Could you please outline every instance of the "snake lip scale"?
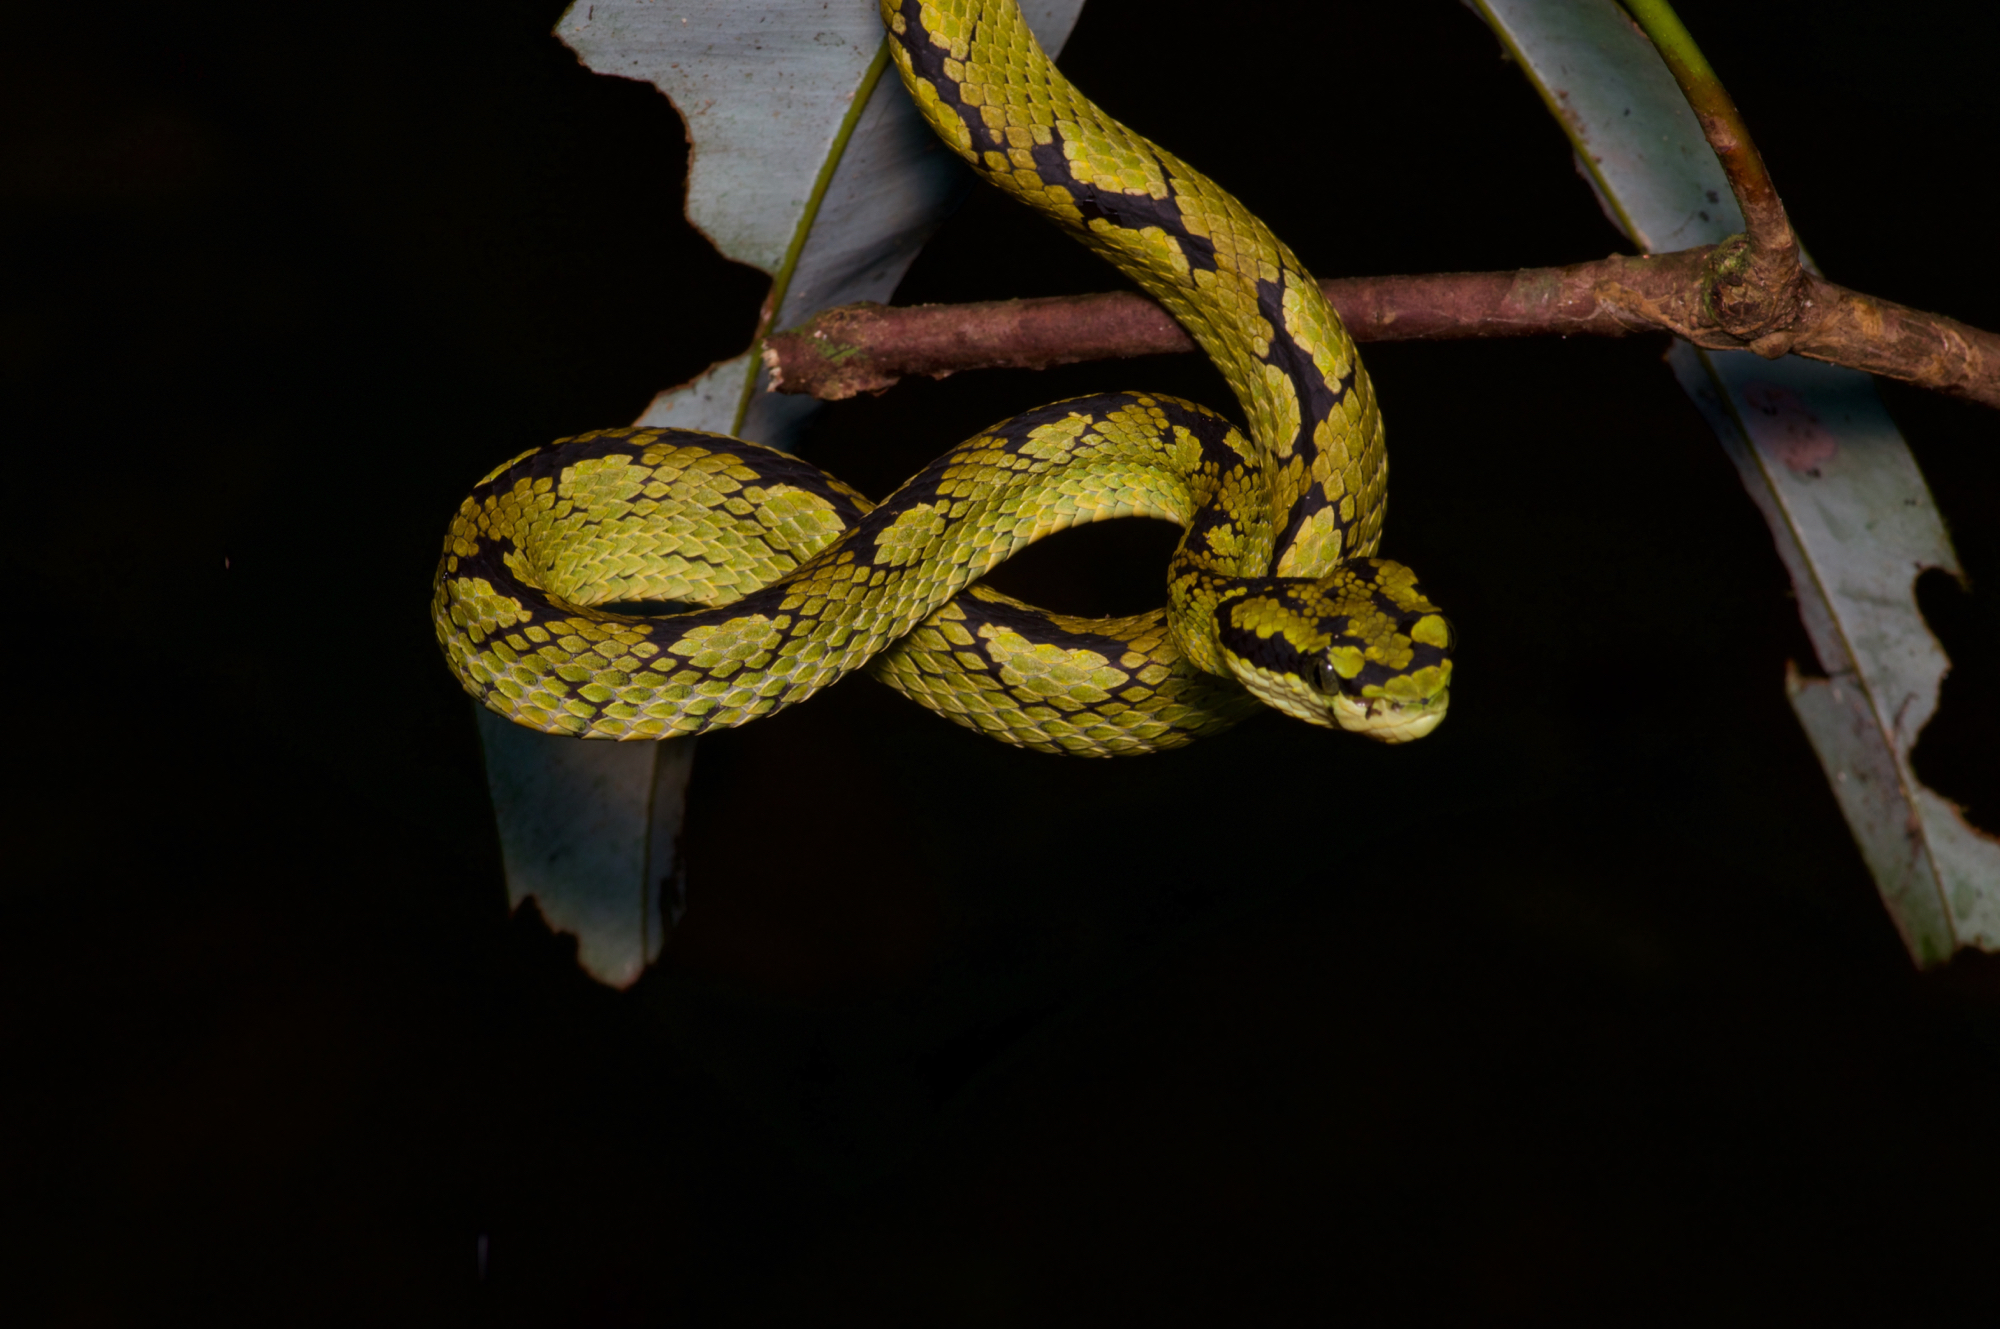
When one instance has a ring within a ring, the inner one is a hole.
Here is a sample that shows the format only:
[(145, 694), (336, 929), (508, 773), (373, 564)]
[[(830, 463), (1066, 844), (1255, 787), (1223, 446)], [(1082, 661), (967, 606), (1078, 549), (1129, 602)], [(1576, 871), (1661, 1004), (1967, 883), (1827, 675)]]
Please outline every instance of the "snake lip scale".
[[(449, 666), (470, 693), (499, 714), (550, 733), (614, 739), (660, 739), (748, 722), (862, 669), (958, 723), (1003, 741), (1051, 752), (1104, 756), (1172, 749), (1267, 709), (1394, 743), (1421, 737), (1441, 721), (1448, 702), (1455, 634), (1405, 566), (1379, 557), (1387, 460), (1374, 390), (1351, 339), (1299, 260), (1230, 194), (1088, 102), (1048, 61), (1012, 0), (879, 0), (894, 62), (925, 120), (979, 174), (1113, 263), (1179, 320), (1227, 379), (1246, 418), (1242, 427), (1207, 408), (1154, 393), (1106, 393), (1038, 407), (988, 428), (940, 457), (878, 505), (804, 460), (726, 436), (657, 428), (599, 430), (529, 451), (483, 478), (452, 519), (433, 585), (432, 618)], [(1125, 516), (1163, 517), (1185, 532), (1167, 570), (1167, 606), (1125, 619), (1086, 619), (1052, 613), (992, 591), (979, 578), (1025, 545), (1066, 527)], [(612, 611), (626, 601), (677, 601), (695, 608), (658, 617)]]

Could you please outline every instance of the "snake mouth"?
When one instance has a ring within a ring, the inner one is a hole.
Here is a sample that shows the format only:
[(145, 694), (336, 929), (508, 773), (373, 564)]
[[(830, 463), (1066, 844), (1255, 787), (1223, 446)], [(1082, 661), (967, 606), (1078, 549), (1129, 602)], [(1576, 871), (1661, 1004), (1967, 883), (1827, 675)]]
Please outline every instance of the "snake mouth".
[(1413, 741), (1427, 735), (1443, 721), (1448, 703), (1448, 688), (1420, 702), (1404, 703), (1381, 698), (1364, 699), (1340, 695), (1332, 698), (1331, 711), (1340, 728), (1384, 743), (1397, 744)]
[(1326, 693), (1312, 687), (1294, 673), (1265, 669), (1239, 658), (1228, 658), (1229, 667), (1239, 682), (1262, 703), (1307, 723), (1356, 733), (1382, 743), (1401, 744), (1425, 737), (1441, 723), (1448, 707), (1449, 687), (1433, 678), (1428, 693), (1411, 686), (1403, 697), (1384, 696), (1380, 687), (1370, 687), (1375, 696), (1358, 696), (1345, 691)]

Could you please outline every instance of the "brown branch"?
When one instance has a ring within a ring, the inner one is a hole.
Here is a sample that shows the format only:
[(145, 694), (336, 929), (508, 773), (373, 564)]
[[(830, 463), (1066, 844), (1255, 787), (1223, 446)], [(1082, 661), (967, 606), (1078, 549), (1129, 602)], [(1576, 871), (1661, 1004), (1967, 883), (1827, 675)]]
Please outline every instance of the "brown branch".
[[(1560, 335), (1621, 336), (1636, 332), (1667, 331), (1711, 349), (1750, 349), (1770, 359), (1794, 353), (2000, 407), (2000, 336), (1833, 285), (1804, 267), (1795, 233), (1740, 112), (1666, 0), (1622, 0), (1683, 89), (1744, 213), (1746, 232), (1714, 245), (1667, 254), (1513, 272), (1342, 279), (1321, 284), (1357, 341)], [(1048, 365), (1193, 350), (1193, 342), (1160, 307), (1136, 294), (1111, 294), (899, 309), (866, 302), (824, 311), (800, 327), (768, 338), (763, 352), (774, 390), (835, 399), (884, 390), (909, 373), (942, 377), (965, 369)]]
[[(1712, 349), (1752, 349), (1770, 358), (1792, 352), (2000, 407), (2000, 335), (1854, 292), (1806, 272), (1790, 319), (1774, 330), (1747, 338), (1721, 321), (1713, 296), (1719, 255), (1729, 243), (1649, 257), (1617, 257), (1564, 267), (1509, 272), (1338, 279), (1321, 284), (1358, 342), (1558, 335), (1616, 336), (1665, 330)], [(764, 352), (775, 390), (835, 399), (884, 390), (908, 374), (944, 375), (979, 368), (1040, 368), (1063, 363), (1190, 351), (1194, 344), (1163, 310), (1137, 293), (898, 308), (866, 302), (832, 309), (768, 340)]]

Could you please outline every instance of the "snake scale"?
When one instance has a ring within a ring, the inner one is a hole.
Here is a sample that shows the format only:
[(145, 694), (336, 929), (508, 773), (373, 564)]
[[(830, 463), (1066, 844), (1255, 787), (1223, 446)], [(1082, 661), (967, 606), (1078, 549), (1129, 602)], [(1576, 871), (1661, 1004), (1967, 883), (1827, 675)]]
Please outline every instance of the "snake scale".
[[(1429, 733), (1446, 711), (1454, 634), (1405, 566), (1379, 558), (1387, 466), (1374, 390), (1337, 315), (1296, 257), (1231, 195), (1085, 100), (1047, 59), (1013, 0), (879, 0), (895, 65), (926, 121), (984, 179), (1055, 222), (1129, 276), (1186, 328), (1234, 389), (1248, 429), (1198, 405), (1146, 392), (1100, 394), (1040, 407), (993, 426), (938, 458), (879, 505), (797, 457), (723, 436), (666, 428), (601, 429), (509, 460), (479, 483), (452, 520), (434, 583), (433, 621), (450, 668), (473, 697), (518, 723), (557, 734), (620, 739), (661, 739), (741, 724), (801, 700), (858, 668), (978, 733), (1044, 751), (1106, 756), (1174, 748), (1268, 708), (1396, 743)], [(1168, 607), (1131, 618), (1090, 620), (1049, 613), (984, 587), (979, 578), (1026, 544), (1070, 526), (1124, 516), (1163, 517), (1185, 529), (1168, 569)], [(632, 601), (680, 601), (689, 611), (648, 617), (597, 607)]]

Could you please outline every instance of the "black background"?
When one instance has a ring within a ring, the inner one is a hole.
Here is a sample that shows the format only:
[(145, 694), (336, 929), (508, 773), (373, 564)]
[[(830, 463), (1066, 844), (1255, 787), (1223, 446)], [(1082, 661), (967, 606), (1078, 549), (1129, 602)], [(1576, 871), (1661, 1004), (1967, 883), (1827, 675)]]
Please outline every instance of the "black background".
[[(627, 995), (592, 985), (533, 913), (508, 918), (471, 713), (437, 658), (424, 610), (442, 524), (473, 478), (528, 445), (633, 418), (653, 393), (743, 346), (764, 282), (716, 257), (680, 218), (681, 124), (649, 86), (591, 76), (550, 36), (560, 2), (6, 6), (1, 66), (9, 765), (1, 1103), (9, 1320), (30, 1324), (466, 1322), (534, 1325), (1244, 1323), (1352, 1312), (1359, 1322), (1970, 1322), (1991, 1309), (2000, 966), (1979, 955), (1914, 975), (1780, 689), (1785, 659), (1811, 659), (1768, 533), (1650, 339), (1370, 348), (1396, 465), (1386, 552), (1417, 567), (1464, 642), (1450, 723), (1418, 746), (1389, 751), (1270, 717), (1184, 752), (1122, 763), (1069, 762), (990, 745), (859, 678), (779, 717), (702, 741), (691, 798), (691, 911), (658, 967)], [(1306, 4), (1091, 0), (1063, 64), (1106, 107), (1237, 190), (1321, 274), (1499, 268), (1590, 259), (1618, 249), (1553, 122), (1478, 19), (1447, 0)], [(1744, 107), (1809, 247), (1835, 281), (2000, 327), (1991, 206), (1993, 9), (1687, 0), (1681, 12)], [(1977, 590), (1927, 577), (1921, 601), (1957, 663), (1918, 769), (1996, 826), (2000, 452), (1992, 413), (1886, 384)], [(805, 453), (875, 495), (978, 426), (1063, 394), (1146, 386), (1228, 406), (1221, 380), (1192, 358), (920, 381), (825, 413)], [(978, 193), (917, 263), (899, 301), (1103, 290), (1113, 274), (1010, 203)], [(1005, 585), (1072, 612), (1132, 611), (1155, 601), (1169, 530), (1129, 522), (1058, 537), (1006, 569)]]

